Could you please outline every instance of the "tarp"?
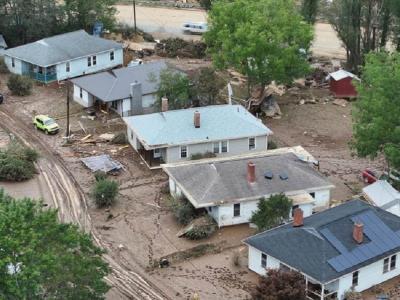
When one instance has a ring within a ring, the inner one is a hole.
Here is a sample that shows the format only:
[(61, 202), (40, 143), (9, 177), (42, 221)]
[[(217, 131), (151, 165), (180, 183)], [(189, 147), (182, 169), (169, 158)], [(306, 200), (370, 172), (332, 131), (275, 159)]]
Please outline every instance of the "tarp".
[(101, 171), (107, 173), (111, 171), (120, 170), (123, 166), (118, 162), (114, 160), (108, 155), (101, 155), (97, 156), (90, 156), (92, 157), (81, 158), (81, 160), (92, 172)]

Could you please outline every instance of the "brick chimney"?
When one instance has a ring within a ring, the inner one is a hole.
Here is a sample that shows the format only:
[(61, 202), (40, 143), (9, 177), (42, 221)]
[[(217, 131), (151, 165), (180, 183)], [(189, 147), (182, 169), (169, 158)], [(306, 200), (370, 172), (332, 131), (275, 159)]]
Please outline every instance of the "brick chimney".
[(162, 97), (161, 100), (161, 111), (164, 112), (168, 111), (169, 107), (168, 109), (168, 98), (166, 97)]
[(353, 229), (353, 239), (359, 244), (361, 244), (363, 241), (363, 229), (364, 225), (361, 223), (355, 223)]
[(255, 164), (252, 162), (248, 162), (247, 167), (247, 179), (249, 183), (255, 183), (256, 179), (255, 172)]
[(201, 125), (200, 118), (200, 113), (199, 111), (195, 111), (194, 114), (194, 124), (195, 128), (200, 128), (200, 123)]
[(293, 213), (293, 227), (300, 227), (304, 225), (304, 221), (303, 212), (301, 208), (296, 208)]

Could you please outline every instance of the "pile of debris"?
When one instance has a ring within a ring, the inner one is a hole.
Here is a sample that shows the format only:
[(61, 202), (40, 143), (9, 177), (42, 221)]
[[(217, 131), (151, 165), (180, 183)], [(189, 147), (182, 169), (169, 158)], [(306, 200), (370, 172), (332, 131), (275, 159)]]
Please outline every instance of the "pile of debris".
[(203, 216), (195, 219), (188, 225), (177, 234), (178, 237), (184, 237), (193, 240), (198, 240), (203, 239), (208, 237), (212, 234), (217, 230), (217, 225), (213, 219), (207, 215)]
[(206, 57), (206, 51), (207, 47), (205, 43), (200, 41), (187, 41), (180, 38), (170, 38), (168, 39), (161, 40), (161, 42), (156, 44), (155, 49), (155, 53), (160, 56), (163, 57), (176, 58), (174, 57), (191, 58), (196, 58), (198, 59)]
[(250, 112), (254, 113), (263, 113), (266, 117), (279, 118), (282, 114), (279, 106), (274, 95), (282, 96), (286, 92), (286, 88), (282, 85), (278, 85), (274, 82), (264, 88), (260, 87), (256, 87), (253, 91), (250, 98), (247, 101), (246, 107)]

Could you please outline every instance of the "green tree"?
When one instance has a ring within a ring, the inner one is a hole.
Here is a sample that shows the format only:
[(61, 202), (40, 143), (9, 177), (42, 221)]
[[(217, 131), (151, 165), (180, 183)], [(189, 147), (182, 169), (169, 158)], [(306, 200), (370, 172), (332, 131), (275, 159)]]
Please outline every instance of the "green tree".
[(253, 214), (250, 220), (252, 223), (256, 224), (260, 231), (272, 228), (282, 223), (282, 221), (289, 219), (289, 214), (292, 207), (292, 200), (283, 194), (277, 194), (271, 196), (267, 199), (263, 198), (260, 199), (257, 210)]
[(161, 72), (160, 77), (160, 81), (158, 90), (157, 95), (157, 105), (160, 109), (161, 105), (161, 97), (168, 97), (169, 109), (179, 109), (183, 108), (189, 104), (191, 96), (191, 91), (190, 82), (187, 76), (184, 74), (175, 70), (170, 69), (166, 69)]
[(302, 17), (298, 12), (292, 0), (260, 0), (256, 1), (238, 0), (232, 2), (228, 0), (220, 0), (213, 3), (209, 16), (209, 30), (204, 37), (215, 66), (220, 69), (231, 67), (248, 76), (249, 80), (262, 86), (268, 85), (273, 79), (278, 83), (290, 83), (295, 78), (305, 75), (309, 69), (307, 58), (304, 52), (309, 49), (313, 36), (312, 26), (303, 21)]
[(318, 12), (319, 0), (302, 0), (301, 9), (301, 13), (303, 17), (308, 23), (313, 24), (317, 21), (316, 20)]
[(208, 11), (209, 10), (211, 9), (213, 0), (199, 0), (199, 3), (201, 7)]
[(109, 274), (109, 268), (102, 258), (103, 251), (94, 245), (89, 235), (80, 231), (74, 224), (60, 224), (57, 220), (57, 211), (52, 209), (43, 209), (42, 203), (33, 201), (29, 199), (16, 200), (5, 194), (3, 190), (0, 190), (0, 243), (1, 247), (0, 256), (0, 299), (69, 299), (73, 300), (80, 299), (105, 299), (104, 294), (110, 289), (103, 279)]
[(16, 74), (11, 74), (8, 80), (7, 85), (7, 86), (12, 93), (13, 95), (22, 96), (26, 96), (31, 94), (33, 86), (33, 80), (29, 77)]
[(353, 145), (359, 156), (375, 158), (380, 153), (384, 153), (389, 165), (395, 168), (400, 169), (400, 92), (398, 88), (400, 84), (400, 53), (397, 52), (392, 54), (382, 53), (371, 53), (366, 58), (366, 63), (362, 75), (361, 81), (357, 87), (359, 99), (354, 105), (353, 113), (354, 129), (354, 136)]
[(221, 90), (224, 86), (224, 81), (218, 76), (213, 68), (205, 67), (199, 69), (193, 76), (193, 80), (192, 94), (195, 94), (197, 99), (202, 103), (209, 105), (216, 104), (216, 99)]
[(266, 276), (261, 277), (259, 281), (259, 285), (251, 291), (252, 298), (255, 300), (272, 300), (270, 299), (279, 300), (306, 300), (306, 289), (304, 277), (300, 273), (293, 271), (284, 271), (273, 269), (269, 269)]
[(98, 173), (96, 177), (96, 181), (95, 185), (93, 189), (93, 196), (95, 200), (96, 206), (99, 208), (112, 205), (115, 201), (115, 199), (118, 193), (118, 183), (114, 181), (106, 179), (105, 177), (99, 176)]

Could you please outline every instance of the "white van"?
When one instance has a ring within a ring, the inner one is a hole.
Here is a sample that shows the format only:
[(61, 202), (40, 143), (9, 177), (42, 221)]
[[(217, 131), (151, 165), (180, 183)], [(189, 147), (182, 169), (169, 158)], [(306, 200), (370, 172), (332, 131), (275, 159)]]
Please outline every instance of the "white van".
[(185, 22), (182, 27), (184, 33), (195, 34), (202, 34), (206, 32), (208, 28), (207, 23), (203, 22)]

